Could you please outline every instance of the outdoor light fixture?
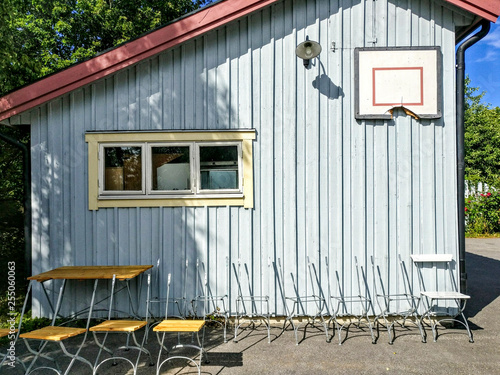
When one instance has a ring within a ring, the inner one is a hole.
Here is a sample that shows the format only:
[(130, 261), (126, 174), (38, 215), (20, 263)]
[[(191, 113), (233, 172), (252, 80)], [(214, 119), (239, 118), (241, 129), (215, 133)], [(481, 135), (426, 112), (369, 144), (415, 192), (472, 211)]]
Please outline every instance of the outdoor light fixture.
[(310, 60), (316, 57), (321, 53), (322, 49), (321, 45), (318, 42), (307, 40), (297, 46), (296, 51), (296, 55), (303, 60), (304, 67), (308, 68)]

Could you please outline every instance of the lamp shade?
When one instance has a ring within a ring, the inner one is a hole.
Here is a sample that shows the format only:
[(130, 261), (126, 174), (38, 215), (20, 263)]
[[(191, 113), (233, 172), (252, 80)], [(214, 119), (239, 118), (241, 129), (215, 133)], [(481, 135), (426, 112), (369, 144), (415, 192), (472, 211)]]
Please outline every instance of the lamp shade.
[(322, 49), (321, 45), (318, 43), (314, 41), (306, 40), (297, 46), (296, 51), (296, 55), (300, 58), (304, 60), (309, 60), (316, 57), (321, 53)]

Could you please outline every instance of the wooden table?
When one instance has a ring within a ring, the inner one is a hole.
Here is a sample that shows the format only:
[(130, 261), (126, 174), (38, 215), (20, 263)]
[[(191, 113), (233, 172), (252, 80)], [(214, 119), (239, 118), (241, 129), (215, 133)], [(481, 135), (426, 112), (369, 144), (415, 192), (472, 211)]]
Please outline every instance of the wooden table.
[(42, 282), (53, 279), (81, 280), (110, 279), (115, 275), (117, 280), (129, 280), (136, 277), (154, 266), (150, 265), (131, 265), (129, 266), (65, 266), (61, 267), (29, 277), (28, 280), (32, 280)]
[[(150, 265), (126, 265), (124, 266), (65, 266), (54, 269), (29, 277), (28, 276), (29, 284), (18, 327), (18, 334), (16, 341), (20, 337), (26, 340), (33, 339), (42, 341), (38, 350), (31, 350), (28, 344), (27, 345), (30, 352), (35, 355), (28, 368), (27, 372), (31, 371), (36, 361), (40, 356), (50, 359), (52, 359), (41, 354), (48, 341), (55, 341), (59, 342), (64, 353), (72, 359), (64, 374), (68, 374), (75, 360), (78, 360), (89, 365), (93, 370), (93, 365), (84, 358), (80, 357), (79, 353), (85, 342), (88, 332), (94, 306), (98, 282), (100, 280), (110, 280), (114, 279), (126, 282), (132, 309), (135, 313), (130, 291), (128, 281), (140, 275), (154, 266)], [(55, 327), (56, 319), (59, 313), (67, 280), (94, 280), (94, 286), (90, 305), (88, 308), (88, 315), (86, 329), (75, 329), (68, 327)], [(35, 282), (41, 283), (54, 315), (50, 326), (37, 330), (28, 333), (20, 334), (22, 322), (30, 292)], [(54, 309), (43, 283), (49, 280), (62, 280), (62, 283), (55, 308)], [(84, 337), (80, 346), (75, 354), (71, 354), (66, 351), (62, 343), (65, 338), (77, 335), (85, 332)]]

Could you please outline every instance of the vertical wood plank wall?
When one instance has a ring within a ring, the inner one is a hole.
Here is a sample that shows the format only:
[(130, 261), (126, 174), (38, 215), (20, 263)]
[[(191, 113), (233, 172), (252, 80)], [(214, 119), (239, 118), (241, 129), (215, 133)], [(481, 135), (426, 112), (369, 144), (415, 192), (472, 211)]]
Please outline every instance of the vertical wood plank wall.
[[(198, 257), (208, 270), (212, 292), (229, 295), (230, 309), (234, 313), (239, 280), (244, 294), (248, 294), (249, 281), (255, 295), (270, 295), (272, 314), (284, 315), (282, 288), (277, 285), (277, 261), (283, 266), (285, 294), (293, 295), (292, 274), (300, 293), (310, 294), (313, 287), (308, 272), (307, 259), (313, 264), (325, 296), (338, 290), (338, 281), (346, 294), (357, 290), (354, 263), (355, 255), (366, 273), (369, 293), (373, 292), (370, 256), (380, 268), (387, 291), (396, 292), (403, 288), (397, 261), (399, 253), (411, 272), (410, 253), (452, 253), (457, 258), (455, 143), (454, 26), (472, 21), (465, 15), (439, 1), (421, 0), (285, 0), (44, 105), (31, 112), (33, 183), (33, 273), (64, 265), (155, 264), (160, 259), (160, 288), (153, 295), (164, 295), (167, 272), (173, 274), (173, 295), (182, 295), (183, 264), (189, 260), (188, 298), (196, 293), (195, 265)], [(257, 138), (253, 145), (255, 206), (252, 210), (236, 207), (130, 208), (87, 210), (87, 147), (83, 135), (90, 130), (229, 129), (256, 128)], [(401, 113), (392, 120), (359, 121), (354, 118), (354, 47), (441, 46), (443, 57), (443, 118), (436, 120), (416, 120)], [(308, 70), (295, 55), (295, 47), (307, 38), (319, 41), (324, 50)], [(49, 314), (39, 290), (33, 302), (34, 314)], [(82, 304), (80, 295), (71, 293), (72, 309), (77, 310)], [(447, 279), (436, 277), (428, 281), (447, 288)]]

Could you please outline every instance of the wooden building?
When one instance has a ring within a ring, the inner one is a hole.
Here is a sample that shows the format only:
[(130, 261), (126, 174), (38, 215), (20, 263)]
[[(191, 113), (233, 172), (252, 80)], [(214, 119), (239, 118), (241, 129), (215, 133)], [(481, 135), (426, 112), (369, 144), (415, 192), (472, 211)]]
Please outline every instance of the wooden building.
[[(27, 124), (31, 125), (32, 196), (32, 268), (34, 274), (63, 265), (155, 264), (161, 259), (159, 274), (163, 286), (167, 273), (173, 273), (174, 294), (182, 294), (184, 263), (188, 260), (187, 298), (196, 295), (195, 268), (197, 260), (206, 268), (213, 293), (228, 294), (230, 311), (234, 312), (239, 280), (247, 291), (249, 282), (256, 295), (270, 295), (272, 314), (284, 315), (283, 301), (276, 273), (280, 262), (283, 271), (285, 291), (310, 293), (312, 286), (308, 271), (308, 260), (313, 264), (324, 289), (336, 290), (339, 282), (347, 293), (356, 287), (353, 260), (356, 255), (367, 275), (369, 293), (371, 280), (370, 257), (379, 265), (389, 290), (395, 292), (404, 287), (396, 265), (399, 253), (411, 269), (410, 253), (451, 253), (458, 260), (457, 200), (455, 46), (483, 20), (495, 21), (500, 11), (497, 1), (427, 0), (222, 0), (150, 33), (0, 98), (0, 119), (5, 125)], [(322, 52), (305, 64), (296, 54), (297, 46), (307, 40), (318, 42)], [(34, 296), (34, 314), (44, 315), (48, 310)], [(74, 296), (73, 306), (77, 311), (80, 297)], [(236, 281), (238, 262), (243, 272)], [(431, 281), (445, 286), (445, 278)]]

